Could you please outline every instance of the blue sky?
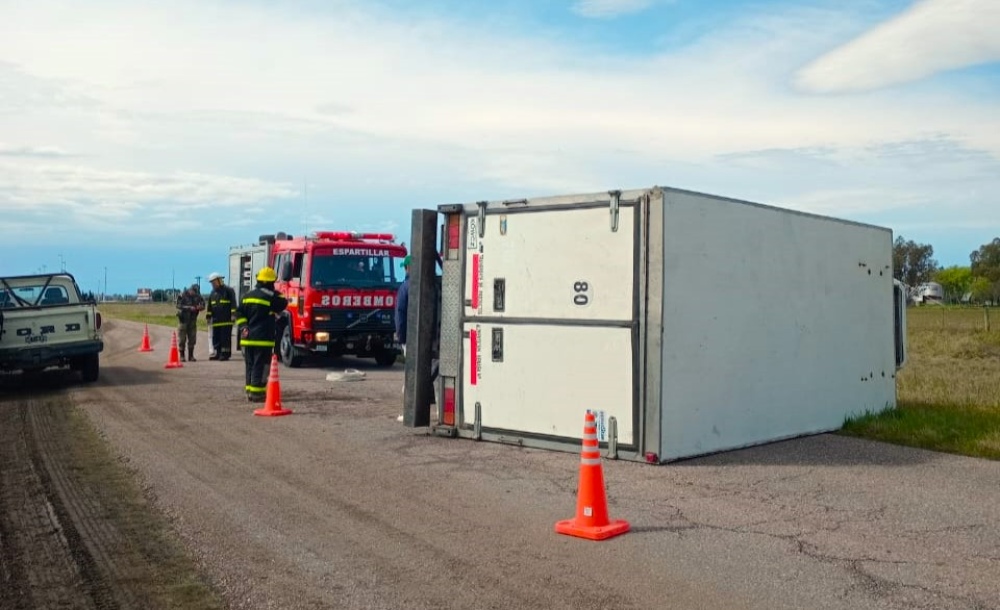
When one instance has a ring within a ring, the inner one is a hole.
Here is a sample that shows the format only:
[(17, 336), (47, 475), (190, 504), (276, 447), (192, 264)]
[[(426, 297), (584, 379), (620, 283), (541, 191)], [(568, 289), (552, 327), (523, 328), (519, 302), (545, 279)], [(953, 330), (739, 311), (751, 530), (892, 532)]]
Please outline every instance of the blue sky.
[(492, 2), (385, 0), (179, 0), (169, 3), (116, 0), (0, 0), (0, 207), (4, 221), (0, 274), (68, 268), (87, 290), (102, 290), (106, 267), (110, 293), (184, 284), (225, 268), (228, 246), (252, 242), (262, 233), (324, 229), (391, 230), (408, 242), (410, 210), (440, 203), (668, 185), (888, 226), (904, 237), (932, 244), (940, 264), (968, 264), (968, 253), (1000, 234), (1000, 35), (1000, 3), (995, 0), (754, 0), (496, 0)]

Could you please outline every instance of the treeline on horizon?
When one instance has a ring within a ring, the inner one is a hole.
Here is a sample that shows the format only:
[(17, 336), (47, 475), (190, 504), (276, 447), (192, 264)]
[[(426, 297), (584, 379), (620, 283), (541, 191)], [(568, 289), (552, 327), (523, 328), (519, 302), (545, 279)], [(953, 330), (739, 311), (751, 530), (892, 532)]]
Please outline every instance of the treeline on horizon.
[(970, 266), (959, 266), (941, 267), (933, 257), (933, 245), (917, 243), (900, 236), (895, 240), (893, 247), (893, 257), (894, 277), (911, 288), (929, 282), (935, 282), (941, 285), (944, 291), (944, 301), (950, 303), (961, 302), (967, 295), (971, 303), (1000, 303), (1000, 237), (994, 239), (970, 253)]

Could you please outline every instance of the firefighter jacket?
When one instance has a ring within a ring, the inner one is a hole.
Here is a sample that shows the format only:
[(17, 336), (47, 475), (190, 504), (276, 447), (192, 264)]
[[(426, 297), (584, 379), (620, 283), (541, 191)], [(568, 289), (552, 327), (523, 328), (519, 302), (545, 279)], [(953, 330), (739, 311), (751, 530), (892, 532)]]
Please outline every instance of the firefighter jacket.
[(192, 322), (196, 319), (199, 312), (205, 308), (205, 302), (201, 295), (191, 290), (186, 290), (177, 296), (176, 305), (178, 311), (177, 316), (180, 323), (184, 324)]
[(397, 291), (395, 310), (395, 323), (397, 339), (398, 342), (405, 345), (407, 341), (407, 315), (410, 277), (408, 273)]
[(287, 308), (287, 301), (282, 295), (269, 288), (259, 286), (245, 294), (237, 309), (237, 314), (236, 324), (245, 326), (242, 332), (241, 345), (249, 347), (274, 347), (277, 333), (278, 321), (277, 316)]
[(224, 285), (214, 289), (209, 296), (206, 318), (211, 327), (221, 327), (232, 326), (236, 317), (237, 305), (237, 301), (234, 289), (232, 287)]

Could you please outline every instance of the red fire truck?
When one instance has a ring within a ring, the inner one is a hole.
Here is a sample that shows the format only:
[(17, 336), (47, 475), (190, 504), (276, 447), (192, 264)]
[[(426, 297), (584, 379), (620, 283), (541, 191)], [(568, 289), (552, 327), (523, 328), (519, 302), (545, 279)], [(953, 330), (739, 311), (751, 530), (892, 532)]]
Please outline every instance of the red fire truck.
[(400, 263), (407, 253), (405, 245), (396, 243), (393, 234), (322, 231), (297, 237), (280, 232), (273, 235), (260, 235), (257, 244), (231, 247), (229, 257), (229, 277), (239, 299), (254, 286), (257, 271), (265, 265), (274, 268), (278, 276), (276, 287), (289, 301), (283, 333), (279, 338), (279, 359), (288, 367), (300, 367), (304, 358), (311, 355), (333, 357), (344, 355), (373, 358), (379, 366), (393, 366), (400, 351), (394, 339), (395, 323), (394, 315), (396, 292), (405, 275)]

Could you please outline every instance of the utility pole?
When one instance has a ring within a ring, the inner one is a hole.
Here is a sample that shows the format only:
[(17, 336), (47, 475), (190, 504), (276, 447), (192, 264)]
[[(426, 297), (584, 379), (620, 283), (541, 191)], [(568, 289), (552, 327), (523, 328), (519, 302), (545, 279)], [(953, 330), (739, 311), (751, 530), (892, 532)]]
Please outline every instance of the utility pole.
[(106, 295), (108, 291), (107, 272), (107, 268), (105, 265), (104, 270), (104, 296), (102, 297), (102, 301), (106, 300)]
[(60, 268), (61, 272), (65, 272), (66, 271), (65, 264), (65, 260), (62, 254), (61, 253), (57, 256), (59, 256), (60, 264)]
[(199, 275), (195, 275), (196, 281), (200, 289), (201, 276)]

